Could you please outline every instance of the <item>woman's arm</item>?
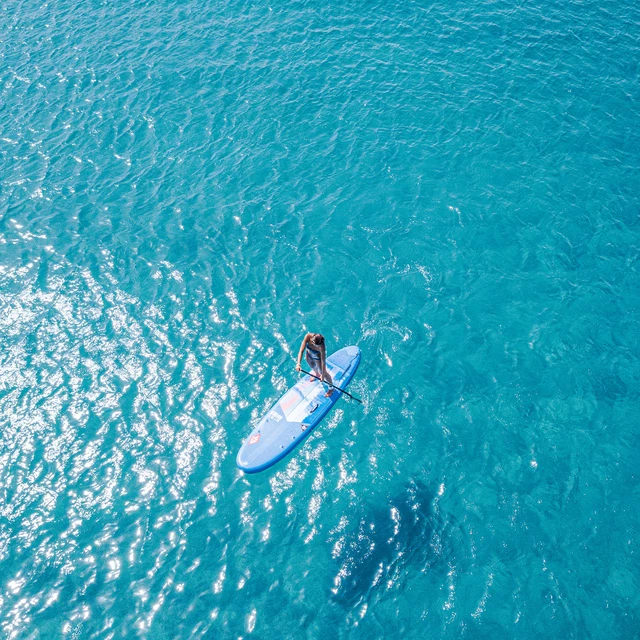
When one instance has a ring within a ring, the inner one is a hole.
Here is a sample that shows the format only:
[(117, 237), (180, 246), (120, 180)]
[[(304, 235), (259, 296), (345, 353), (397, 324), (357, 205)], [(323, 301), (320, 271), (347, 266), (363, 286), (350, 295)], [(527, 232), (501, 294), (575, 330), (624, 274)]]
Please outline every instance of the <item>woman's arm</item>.
[(311, 334), (307, 333), (303, 339), (299, 352), (297, 360), (296, 370), (299, 371), (301, 370), (301, 359), (306, 345), (308, 341)]

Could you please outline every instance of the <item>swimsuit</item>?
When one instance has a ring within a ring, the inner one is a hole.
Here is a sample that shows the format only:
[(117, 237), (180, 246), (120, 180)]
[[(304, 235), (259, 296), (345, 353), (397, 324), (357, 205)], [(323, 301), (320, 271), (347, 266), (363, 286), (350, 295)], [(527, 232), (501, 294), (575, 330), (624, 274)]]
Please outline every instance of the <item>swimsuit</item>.
[(308, 354), (310, 358), (311, 359), (317, 362), (321, 362), (321, 351), (310, 348), (309, 343), (307, 343), (306, 349)]

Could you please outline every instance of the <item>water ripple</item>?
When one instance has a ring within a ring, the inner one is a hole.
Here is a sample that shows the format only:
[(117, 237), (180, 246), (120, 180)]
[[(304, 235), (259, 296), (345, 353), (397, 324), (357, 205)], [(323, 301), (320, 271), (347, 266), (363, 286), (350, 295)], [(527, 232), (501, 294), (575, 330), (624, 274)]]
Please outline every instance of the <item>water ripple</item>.
[[(0, 626), (5, 637), (149, 637), (267, 636), (276, 624), (284, 637), (430, 636), (635, 636), (640, 602), (634, 551), (639, 518), (629, 506), (638, 455), (638, 179), (638, 7), (631, 2), (500, 4), (317, 6), (307, 1), (271, 6), (242, 2), (79, 5), (18, 0), (0, 12), (0, 562)], [(234, 465), (235, 453), (253, 424), (291, 384), (299, 341), (306, 330), (323, 330), (331, 347), (358, 342), (365, 358), (351, 389), (364, 404), (342, 402), (299, 450), (268, 473), (245, 477)]]

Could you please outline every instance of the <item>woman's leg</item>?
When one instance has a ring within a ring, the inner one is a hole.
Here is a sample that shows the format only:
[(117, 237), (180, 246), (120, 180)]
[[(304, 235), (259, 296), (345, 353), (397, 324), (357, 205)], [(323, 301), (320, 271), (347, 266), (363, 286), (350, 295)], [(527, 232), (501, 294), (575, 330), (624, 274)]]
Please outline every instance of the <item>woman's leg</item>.
[[(331, 384), (333, 384), (333, 381), (329, 371), (325, 368), (324, 380), (330, 383)], [(325, 394), (326, 398), (332, 395), (335, 391), (334, 387), (330, 387), (328, 391)]]
[[(321, 378), (321, 373), (318, 361), (310, 357), (308, 353), (306, 355), (306, 360), (312, 372), (319, 378)], [(309, 380), (313, 380), (315, 379), (312, 375)]]

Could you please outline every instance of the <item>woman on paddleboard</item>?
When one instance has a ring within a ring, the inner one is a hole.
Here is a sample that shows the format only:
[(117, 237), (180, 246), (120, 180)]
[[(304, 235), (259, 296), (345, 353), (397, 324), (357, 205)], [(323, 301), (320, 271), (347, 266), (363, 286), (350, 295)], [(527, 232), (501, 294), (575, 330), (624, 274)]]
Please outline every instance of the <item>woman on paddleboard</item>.
[[(332, 378), (326, 368), (326, 354), (324, 337), (318, 333), (307, 333), (303, 340), (298, 354), (296, 370), (301, 372), (301, 361), (302, 355), (306, 347), (306, 359), (308, 364), (312, 369), (315, 375), (328, 383), (333, 384)], [(328, 397), (334, 392), (333, 386), (326, 392), (325, 396)]]

